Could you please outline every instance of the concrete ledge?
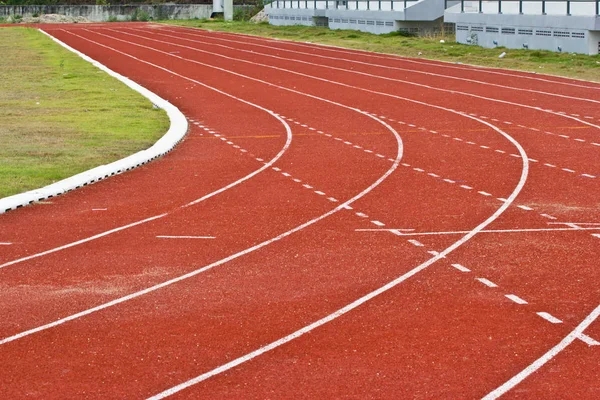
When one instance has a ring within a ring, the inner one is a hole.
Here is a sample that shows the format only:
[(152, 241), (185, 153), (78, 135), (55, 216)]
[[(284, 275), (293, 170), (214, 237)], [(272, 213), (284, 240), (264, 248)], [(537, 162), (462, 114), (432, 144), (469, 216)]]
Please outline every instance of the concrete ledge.
[(48, 34), (44, 30), (39, 31), (48, 36), (53, 40), (103, 71), (107, 73), (150, 100), (156, 106), (166, 111), (171, 123), (170, 127), (166, 134), (162, 137), (151, 147), (109, 164), (100, 166), (78, 174), (42, 188), (11, 196), (0, 199), (0, 214), (32, 203), (59, 195), (80, 187), (88, 185), (147, 163), (170, 152), (184, 137), (189, 126), (186, 119), (179, 109), (157, 95), (129, 79), (115, 72), (103, 65)]

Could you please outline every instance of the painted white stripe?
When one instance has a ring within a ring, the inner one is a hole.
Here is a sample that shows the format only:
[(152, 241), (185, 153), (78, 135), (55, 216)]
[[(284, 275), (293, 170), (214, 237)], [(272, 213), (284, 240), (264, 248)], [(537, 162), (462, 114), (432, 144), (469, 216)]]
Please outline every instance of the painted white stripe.
[(559, 324), (563, 322), (561, 320), (546, 312), (537, 312), (536, 314), (546, 320), (554, 324)]
[(166, 239), (215, 239), (215, 237), (211, 236), (173, 236), (163, 235), (159, 235), (155, 237), (157, 238)]
[(527, 211), (532, 211), (533, 209), (533, 208), (523, 205), (518, 205), (517, 207)]
[(504, 296), (506, 297), (517, 304), (528, 304), (527, 301), (524, 300), (517, 296), (513, 294), (508, 294)]
[(93, 208), (92, 211), (105, 211), (109, 209), (106, 208)]
[[(580, 227), (558, 228), (535, 228), (513, 229), (480, 230), (480, 233), (509, 233), (532, 232), (542, 232), (565, 231), (585, 231), (600, 230), (600, 226), (586, 228)], [(402, 233), (402, 235), (407, 236), (452, 235), (465, 234), (471, 231), (463, 230), (461, 231), (449, 231), (427, 232), (418, 232)], [(395, 230), (402, 231), (397, 229), (392, 228), (390, 229), (357, 229), (354, 231), (388, 231)], [(592, 234), (592, 236), (596, 236), (600, 234)]]
[[(197, 275), (262, 248), (293, 234), (326, 218), (341, 210), (346, 206), (361, 198), (378, 186), (396, 170), (403, 155), (403, 143), (398, 133), (393, 128), (383, 121), (376, 118), (363, 111), (348, 106), (315, 96), (295, 91), (297, 93), (366, 115), (382, 125), (393, 134), (397, 142), (397, 153), (396, 160), (388, 170), (369, 186), (353, 197), (337, 207), (322, 215), (300, 225), (275, 237), (208, 265), (167, 281), (111, 301), (55, 321), (14, 335), (0, 340), (0, 345), (8, 343), (44, 330), (50, 329), (68, 322), (94, 313), (150, 293)], [(125, 53), (71, 32), (62, 30), (67, 33), (135, 59), (150, 65), (154, 65)], [(289, 141), (291, 138), (291, 129), (281, 118), (277, 117), (287, 127)], [(271, 166), (264, 165), (259, 171)], [(272, 164), (277, 160), (273, 159)], [(163, 69), (161, 66), (155, 67)], [(172, 74), (177, 74), (171, 71)]]
[(493, 196), (489, 193), (484, 191), (478, 191), (479, 194), (486, 196)]
[[(216, 374), (225, 371), (283, 344), (336, 318), (385, 291), (386, 291), (431, 265), (469, 240), (474, 236), (482, 229), (498, 218), (515, 199), (522, 189), (527, 179), (529, 168), (528, 160), (522, 146), (510, 136), (493, 125), (488, 124), (484, 121), (480, 121), (496, 131), (505, 137), (518, 148), (523, 160), (523, 166), (518, 184), (513, 191), (508, 201), (499, 208), (488, 218), (476, 227), (469, 233), (442, 252), (438, 257), (434, 257), (393, 281), (388, 284), (330, 315), (288, 336), (233, 361), (201, 376), (177, 386), (176, 388), (168, 390), (157, 396), (172, 394), (176, 392)], [(413, 100), (407, 99), (408, 101), (429, 106), (435, 108), (449, 111), (449, 109)], [(282, 87), (282, 89), (292, 91), (291, 89)], [(383, 94), (391, 97), (400, 97)], [(342, 85), (338, 82), (328, 81), (335, 83)], [(355, 88), (358, 90), (365, 90), (360, 88)], [(473, 116), (468, 118), (476, 119)], [(182, 57), (174, 56), (182, 59)], [(386, 179), (382, 177), (381, 180)], [(344, 85), (350, 87), (350, 85)], [(460, 114), (454, 111), (450, 111)]]
[(583, 333), (581, 333), (576, 337), (579, 339), (590, 346), (600, 346), (600, 342), (599, 342), (594, 339)]
[(453, 267), (457, 269), (462, 272), (470, 272), (471, 270), (464, 266), (460, 264), (452, 264), (452, 268)]
[(377, 220), (373, 220), (370, 222), (377, 226), (385, 226), (385, 224)]
[(594, 322), (600, 313), (600, 304), (570, 333), (559, 343), (519, 373), (503, 384), (485, 396), (482, 400), (493, 400), (497, 399), (512, 389), (551, 360), (581, 335), (586, 328), (593, 322)]
[(362, 218), (364, 218), (368, 217), (368, 215), (361, 212), (356, 212), (356, 215)]
[(416, 240), (412, 239), (411, 239), (407, 241), (415, 246), (420, 247), (424, 247), (424, 245), (420, 242)]
[(8, 242), (0, 242), (0, 245), (5, 246), (12, 245), (12, 243)]
[(498, 287), (498, 285), (491, 281), (485, 278), (477, 278), (475, 279), (487, 286), (493, 288)]

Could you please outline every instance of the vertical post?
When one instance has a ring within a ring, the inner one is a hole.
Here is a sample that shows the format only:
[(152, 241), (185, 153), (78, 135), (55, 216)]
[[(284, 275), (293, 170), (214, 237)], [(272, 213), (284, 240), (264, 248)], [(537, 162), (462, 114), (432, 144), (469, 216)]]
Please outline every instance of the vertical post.
[(502, 0), (498, 0), (498, 14), (502, 14)]
[(571, 14), (571, 4), (570, 0), (567, 0), (567, 16), (570, 16)]
[(370, 10), (370, 0), (367, 0), (367, 10)]
[(519, 0), (519, 14), (521, 14), (522, 16), (523, 12), (523, 0)]
[(546, 1), (544, 0), (542, 0), (542, 15), (546, 15)]
[(597, 0), (596, 5), (596, 15), (599, 16), (600, 16), (600, 0)]
[(464, 13), (464, 0), (461, 0), (461, 13)]
[(406, 11), (407, 5), (407, 0), (404, 0), (404, 8)]
[(233, 0), (224, 0), (224, 20), (227, 21), (232, 21), (233, 19)]
[(378, 3), (378, 8), (380, 12), (382, 8), (381, 7), (382, 3), (381, 5), (381, 0), (379, 0)]
[(394, 11), (394, 4), (393, 0), (391, 0), (391, 10)]
[(482, 0), (479, 0), (479, 6), (478, 4), (479, 9), (479, 13), (480, 13), (484, 12), (482, 10)]

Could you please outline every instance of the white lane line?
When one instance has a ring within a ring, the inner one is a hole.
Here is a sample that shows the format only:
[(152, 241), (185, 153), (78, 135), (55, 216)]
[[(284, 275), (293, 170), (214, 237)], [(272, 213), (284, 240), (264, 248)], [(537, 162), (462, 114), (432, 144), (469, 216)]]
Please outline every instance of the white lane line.
[(592, 236), (597, 237), (595, 238), (600, 238), (600, 234), (592, 234)]
[(368, 215), (361, 212), (356, 212), (355, 215), (357, 215), (359, 217), (363, 218), (367, 218), (368, 216)]
[(581, 176), (591, 178), (596, 178), (596, 176), (585, 173), (583, 174), (581, 174)]
[(347, 210), (351, 210), (354, 208), (349, 205), (346, 204), (342, 206), (342, 208)]
[(533, 209), (533, 208), (523, 205), (518, 205), (517, 207), (527, 211), (532, 211)]
[(167, 239), (215, 239), (215, 237), (211, 236), (177, 236), (161, 235), (157, 235), (156, 238)]
[(0, 246), (8, 246), (13, 244), (9, 242), (0, 242)]
[(380, 221), (376, 220), (373, 220), (370, 222), (377, 226), (385, 226), (385, 224)]
[(420, 242), (416, 240), (412, 239), (411, 239), (407, 241), (415, 246), (420, 247), (424, 247), (424, 245)]
[(325, 193), (321, 191), (317, 190), (313, 192), (315, 193), (315, 194), (323, 196), (324, 194), (325, 196)]
[(568, 346), (576, 339), (580, 338), (584, 331), (591, 323), (595, 321), (600, 314), (600, 304), (570, 333), (560, 342), (531, 364), (519, 373), (500, 386), (489, 393), (481, 400), (493, 400), (497, 399), (512, 389), (551, 360)]
[[(480, 81), (473, 79), (463, 78), (453, 75), (449, 75), (392, 66), (363, 62), (353, 59), (334, 57), (276, 47), (279, 50), (293, 53), (309, 55), (322, 58), (347, 61), (352, 63), (368, 65), (382, 68), (400, 70), (428, 75), (444, 77), (445, 78), (461, 80), (520, 91), (527, 91), (554, 96), (570, 98), (571, 97), (551, 92), (542, 92), (531, 89), (496, 84), (486, 81)], [(477, 68), (460, 68), (455, 66), (451, 66), (435, 64), (435, 66), (439, 66), (449, 69), (458, 69), (463, 71), (478, 72), (508, 76), (512, 78), (517, 78), (528, 79), (561, 84), (589, 89), (594, 89), (598, 90), (600, 88), (576, 84), (526, 76), (509, 74), (501, 72), (488, 70), (481, 70)], [(346, 51), (330, 46), (318, 44), (318, 48), (327, 50), (333, 52), (354, 55), (367, 55), (371, 58), (375, 58), (396, 61), (400, 61), (431, 66), (434, 64), (413, 60), (406, 59), (400, 56), (390, 57), (379, 56), (373, 53), (367, 51), (355, 52)], [(212, 39), (234, 43), (245, 44), (249, 43), (240, 41), (211, 36)], [(258, 47), (272, 48), (273, 40), (261, 40), (270, 45), (263, 45), (253, 42), (251, 44)], [(306, 47), (314, 50), (315, 45), (309, 46), (304, 44), (292, 43), (298, 47)], [(183, 33), (190, 36), (206, 38), (207, 36), (189, 33)], [(598, 101), (586, 98), (574, 98), (578, 100), (596, 102)], [(160, 29), (170, 33), (182, 33), (179, 31), (172, 31), (168, 29)], [(187, 39), (194, 42), (203, 43), (207, 43), (202, 41)], [(590, 115), (583, 118), (594, 119)], [(233, 47), (223, 46), (224, 47), (234, 49)], [(169, 36), (172, 37), (181, 38), (177, 36)], [(478, 116), (475, 114), (468, 114), (474, 116)]]
[(491, 281), (485, 278), (477, 278), (475, 279), (487, 286), (491, 288), (493, 288), (498, 287), (498, 285)]
[(600, 346), (600, 342), (599, 342), (594, 339), (583, 333), (581, 333), (576, 337), (585, 343), (589, 346)]
[(563, 322), (563, 321), (546, 312), (537, 312), (536, 314), (542, 318), (553, 324), (559, 324)]
[(338, 202), (340, 201), (333, 197), (329, 197), (326, 199), (332, 202)]
[(518, 304), (528, 304), (527, 301), (526, 301), (519, 297), (513, 294), (506, 294), (505, 297)]
[(470, 272), (471, 270), (464, 266), (460, 264), (452, 264), (452, 268), (453, 267), (458, 270), (462, 272)]
[[(343, 209), (344, 205), (349, 205), (366, 195), (378, 186), (396, 170), (403, 155), (403, 143), (398, 133), (391, 126), (361, 110), (339, 103), (301, 92), (281, 87), (307, 97), (319, 100), (366, 115), (382, 125), (393, 134), (397, 142), (397, 153), (396, 160), (388, 170), (369, 186), (353, 197), (332, 210), (300, 225), (277, 236), (215, 262), (206, 266), (131, 294), (113, 300), (55, 321), (14, 335), (0, 340), (0, 345), (8, 343), (44, 330), (50, 329), (68, 322), (117, 305), (187, 279), (250, 253), (293, 234), (330, 216)], [(153, 64), (84, 37), (62, 29), (62, 31), (90, 42), (150, 65), (155, 66), (160, 69), (164, 68)], [(286, 126), (288, 133), (288, 140), (291, 140), (291, 129), (284, 120), (277, 117)], [(271, 166), (266, 165), (248, 176), (252, 176), (262, 170)], [(518, 187), (519, 191), (525, 183), (523, 177)], [(216, 68), (237, 75), (241, 75), (224, 69)], [(172, 75), (182, 76), (174, 72), (169, 71)], [(185, 60), (184, 58), (175, 55), (171, 56)], [(491, 217), (497, 218), (498, 211)], [(433, 263), (436, 258), (427, 261)], [(277, 160), (273, 159), (271, 164)], [(240, 181), (246, 180), (243, 177)], [(170, 53), (159, 51), (166, 54)], [(198, 84), (204, 85), (199, 81)], [(284, 149), (279, 155), (283, 154)]]
[(522, 156), (523, 166), (519, 181), (506, 202), (501, 205), (493, 214), (460, 239), (448, 247), (437, 256), (432, 258), (385, 285), (369, 293), (340, 309), (288, 335), (233, 360), (216, 368), (155, 395), (150, 399), (155, 400), (164, 398), (233, 368), (285, 344), (334, 320), (351, 311), (379, 295), (397, 286), (449, 254), (467, 242), (483, 229), (501, 216), (517, 197), (526, 183), (529, 170), (528, 158), (522, 146), (512, 137), (493, 125), (481, 121), (503, 136), (517, 147)]
[(93, 208), (92, 211), (104, 211), (108, 210), (108, 208)]
[(553, 216), (548, 214), (543, 213), (539, 215), (543, 216), (542, 217), (553, 220), (556, 220), (557, 218)]
[[(600, 230), (600, 226), (593, 227), (586, 227), (588, 228), (580, 227), (556, 228), (527, 228), (507, 229), (481, 230), (480, 233), (512, 233), (535, 232), (553, 232), (574, 231), (578, 232)], [(467, 230), (460, 231), (445, 231), (423, 232), (416, 232), (402, 233), (403, 236), (428, 236), (465, 234), (471, 231)], [(355, 231), (390, 231), (394, 230), (399, 232), (404, 230), (400, 229), (389, 228), (387, 229), (355, 229)], [(592, 234), (592, 236), (600, 237), (600, 234)]]
[(482, 191), (478, 191), (479, 194), (486, 196), (492, 196), (490, 193)]
[(290, 174), (286, 172), (282, 172), (282, 175), (286, 177), (290, 177), (291, 175)]
[(467, 185), (460, 185), (461, 188), (468, 190), (472, 190), (474, 188)]
[(306, 184), (301, 185), (307, 189), (311, 189), (314, 187), (310, 186), (312, 185)]

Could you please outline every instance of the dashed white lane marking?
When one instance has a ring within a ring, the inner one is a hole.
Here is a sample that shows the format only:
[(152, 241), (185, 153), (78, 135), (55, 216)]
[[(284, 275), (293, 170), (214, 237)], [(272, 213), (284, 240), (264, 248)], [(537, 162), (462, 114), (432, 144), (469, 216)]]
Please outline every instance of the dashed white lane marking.
[(363, 218), (367, 218), (368, 216), (368, 215), (361, 212), (356, 212), (355, 215), (357, 215), (359, 217)]
[(462, 185), (461, 183), (460, 187), (467, 190), (471, 190), (474, 188), (467, 185)]
[(476, 280), (491, 288), (499, 287), (498, 286), (498, 285), (491, 281), (485, 278), (476, 278)]
[(528, 302), (517, 296), (513, 294), (506, 294), (505, 297), (518, 304), (524, 305), (522, 304), (528, 304)]
[(310, 186), (312, 185), (306, 184), (301, 185), (307, 189), (311, 189), (314, 187)]
[(104, 211), (108, 210), (108, 208), (93, 208), (92, 211)]
[(424, 247), (424, 245), (420, 242), (416, 240), (412, 239), (411, 239), (407, 241), (415, 246), (420, 247)]
[(338, 202), (340, 201), (333, 197), (329, 197), (326, 199), (332, 202)]
[(290, 174), (286, 172), (282, 172), (282, 175), (288, 177), (292, 176)]
[(385, 224), (377, 220), (373, 220), (370, 222), (377, 226), (385, 226)]
[(594, 339), (583, 333), (581, 333), (576, 337), (585, 343), (589, 346), (600, 346), (600, 342), (599, 342)]
[(282, 170), (280, 168), (276, 167), (272, 167), (273, 170), (277, 172), (279, 172)]
[(518, 205), (517, 207), (527, 211), (532, 211), (533, 209), (533, 208), (523, 205)]
[(317, 190), (313, 192), (316, 194), (319, 195), (323, 196), (321, 195), (325, 195), (325, 193), (321, 191)]
[(452, 264), (452, 268), (453, 267), (462, 272), (470, 272), (471, 270), (464, 266), (460, 264)]
[(595, 238), (600, 238), (600, 234), (592, 234), (592, 236), (597, 237)]
[(293, 181), (297, 183), (301, 183), (302, 181), (301, 180), (297, 178), (293, 178)]
[(0, 242), (0, 246), (8, 246), (13, 244), (9, 242)]
[(537, 312), (536, 314), (542, 318), (554, 324), (559, 324), (563, 322), (563, 321), (546, 312)]
[[(596, 226), (594, 227), (575, 227), (553, 228), (525, 228), (481, 230), (480, 233), (513, 233), (536, 232), (557, 232), (574, 231), (578, 232), (600, 230), (600, 226)], [(465, 230), (457, 231), (444, 231), (422, 232), (413, 232), (413, 230), (408, 231), (402, 229), (387, 228), (389, 229), (354, 229), (358, 232), (365, 231), (378, 231), (387, 232), (389, 231), (398, 235), (399, 236), (431, 236), (464, 234), (470, 232)], [(592, 236), (600, 237), (600, 234), (592, 234)]]
[(484, 196), (493, 196), (489, 193), (484, 191), (480, 191), (476, 192)]
[(341, 207), (345, 208), (343, 209), (351, 210), (354, 208), (349, 205), (345, 205)]
[(557, 218), (551, 215), (544, 213), (540, 214), (542, 217), (553, 220), (556, 220)]
[(519, 373), (497, 388), (485, 396), (482, 400), (493, 400), (497, 399), (512, 389), (551, 360), (562, 351), (576, 339), (580, 339), (584, 331), (589, 325), (595, 321), (600, 314), (600, 304), (570, 333), (559, 343)]
[(161, 235), (157, 235), (156, 238), (165, 239), (215, 239), (215, 237), (211, 236), (177, 236)]

